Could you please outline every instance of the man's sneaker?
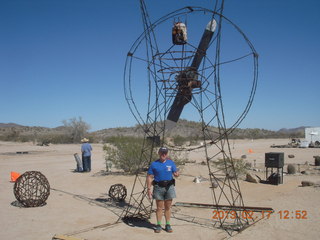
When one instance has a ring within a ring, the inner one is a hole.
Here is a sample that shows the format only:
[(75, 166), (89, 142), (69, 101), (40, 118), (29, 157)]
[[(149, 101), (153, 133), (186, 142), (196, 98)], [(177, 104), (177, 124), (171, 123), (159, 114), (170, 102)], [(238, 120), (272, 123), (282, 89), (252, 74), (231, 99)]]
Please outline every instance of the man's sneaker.
[(165, 226), (165, 231), (169, 233), (173, 232), (173, 229), (172, 231), (171, 225), (167, 224)]
[(156, 232), (154, 233), (160, 233), (162, 229), (161, 225), (157, 225), (154, 231)]

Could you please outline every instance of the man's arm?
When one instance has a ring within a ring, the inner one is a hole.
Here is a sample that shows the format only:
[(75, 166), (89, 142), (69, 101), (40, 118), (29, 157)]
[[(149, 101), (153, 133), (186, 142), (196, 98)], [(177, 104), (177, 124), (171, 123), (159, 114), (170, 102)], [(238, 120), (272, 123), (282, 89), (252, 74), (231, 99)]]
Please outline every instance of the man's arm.
[(151, 188), (153, 179), (153, 175), (149, 174), (147, 174), (147, 180), (146, 178), (147, 186), (147, 194), (149, 199), (152, 199), (152, 193)]
[(174, 162), (173, 163), (173, 167), (174, 165), (173, 170), (173, 176), (175, 177), (179, 177), (180, 173), (179, 174), (179, 170), (176, 166)]

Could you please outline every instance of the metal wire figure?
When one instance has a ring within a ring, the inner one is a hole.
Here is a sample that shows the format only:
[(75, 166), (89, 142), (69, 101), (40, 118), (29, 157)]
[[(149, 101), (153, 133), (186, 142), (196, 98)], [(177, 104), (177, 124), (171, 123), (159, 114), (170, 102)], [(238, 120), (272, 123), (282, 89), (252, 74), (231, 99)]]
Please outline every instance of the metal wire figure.
[[(234, 165), (228, 137), (246, 116), (252, 104), (257, 85), (258, 67), (258, 55), (251, 43), (240, 28), (222, 14), (223, 4), (219, 7), (219, 12), (199, 7), (185, 7), (170, 13), (151, 23), (143, 0), (140, 0), (144, 26), (144, 31), (133, 45), (127, 55), (124, 78), (124, 87), (126, 99), (133, 115), (145, 132), (144, 144), (141, 150), (140, 169), (137, 171), (128, 207), (122, 214), (122, 218), (126, 219), (130, 218), (149, 219), (152, 208), (152, 202), (147, 197), (144, 167), (152, 161), (154, 149), (158, 144), (165, 145), (165, 140), (168, 133), (176, 124), (185, 105), (192, 106), (193, 111), (197, 113), (202, 126), (202, 133), (203, 145), (192, 149), (185, 149), (181, 148), (176, 150), (184, 150), (203, 149), (211, 184), (213, 202), (219, 211), (219, 205), (224, 204), (230, 205), (230, 215), (219, 218), (220, 226), (230, 233), (243, 229), (248, 225), (249, 219), (246, 215), (246, 211), (240, 207), (244, 204)], [(241, 81), (250, 83), (249, 97), (241, 113), (231, 126), (227, 126), (222, 94), (222, 88), (223, 82), (220, 81), (225, 74), (222, 67), (244, 60), (250, 62), (249, 74)], [(206, 23), (210, 20), (216, 22), (216, 32), (210, 36), (210, 40), (207, 44), (208, 52), (201, 49), (202, 40), (207, 36), (205, 31), (199, 45), (189, 40), (193, 37), (188, 29), (188, 41), (182, 44), (175, 44), (164, 37), (166, 31), (170, 29), (169, 25), (177, 18), (199, 18), (199, 16), (205, 18)], [(242, 40), (245, 51), (236, 57), (223, 57), (224, 61), (221, 61), (222, 23), (226, 24), (232, 28)], [(141, 86), (142, 79), (147, 79), (147, 89)], [(147, 99), (141, 99), (142, 91), (147, 92)], [(223, 166), (213, 164), (218, 160), (223, 162)], [(160, 141), (150, 141), (150, 139), (160, 139)], [(172, 114), (173, 107), (177, 113)], [(157, 39), (161, 37), (161, 44)]]

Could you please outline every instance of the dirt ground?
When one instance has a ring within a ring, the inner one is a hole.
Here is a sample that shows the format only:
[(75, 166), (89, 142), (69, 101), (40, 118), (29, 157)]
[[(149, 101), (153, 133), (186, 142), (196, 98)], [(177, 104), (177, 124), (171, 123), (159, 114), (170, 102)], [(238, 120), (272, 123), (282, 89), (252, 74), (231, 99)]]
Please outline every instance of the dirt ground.
[[(93, 144), (92, 171), (88, 173), (81, 173), (75, 172), (76, 164), (73, 154), (80, 152), (80, 145), (71, 144), (63, 145), (36, 146), (31, 143), (0, 142), (0, 227), (0, 239), (17, 239), (32, 240), (36, 239), (47, 240), (52, 239), (54, 235), (66, 235), (81, 239), (95, 240), (112, 239), (202, 239), (319, 239), (318, 229), (320, 222), (320, 187), (301, 187), (301, 181), (309, 180), (316, 183), (320, 182), (320, 168), (315, 166), (313, 156), (320, 155), (320, 149), (285, 148), (280, 149), (270, 148), (272, 144), (287, 144), (289, 139), (270, 139), (268, 140), (243, 140), (229, 141), (233, 157), (238, 158), (246, 154), (246, 161), (251, 164), (253, 169), (251, 173), (265, 179), (264, 160), (266, 152), (284, 152), (286, 165), (290, 163), (294, 164), (307, 174), (284, 175), (284, 184), (275, 185), (256, 183), (251, 183), (241, 180), (239, 182), (245, 206), (272, 207), (275, 212), (268, 217), (262, 219), (257, 212), (255, 218), (260, 219), (243, 231), (230, 237), (224, 230), (210, 227), (205, 224), (198, 224), (180, 216), (186, 216), (204, 219), (206, 223), (210, 223), (213, 213), (213, 209), (206, 209), (179, 207), (173, 207), (173, 217), (171, 221), (174, 232), (155, 234), (150, 224), (144, 223), (128, 225), (121, 221), (115, 224), (124, 209), (121, 205), (117, 206), (108, 199), (108, 192), (111, 185), (120, 183), (126, 186), (129, 196), (131, 191), (134, 177), (115, 173), (105, 174), (105, 164), (102, 144)], [(191, 202), (213, 204), (209, 181), (197, 183), (192, 182), (196, 176), (208, 177), (207, 167), (200, 164), (204, 159), (201, 150), (189, 153), (190, 162), (181, 169), (181, 175), (176, 182), (177, 197), (173, 202)], [(10, 171), (21, 173), (28, 171), (39, 171), (45, 175), (50, 184), (50, 195), (45, 205), (40, 207), (30, 208), (21, 207), (17, 202), (13, 192), (14, 183), (10, 182)], [(151, 223), (156, 222), (154, 213), (151, 219)], [(288, 158), (289, 154), (293, 154), (295, 158)], [(29, 152), (26, 154), (17, 154), (17, 152)]]

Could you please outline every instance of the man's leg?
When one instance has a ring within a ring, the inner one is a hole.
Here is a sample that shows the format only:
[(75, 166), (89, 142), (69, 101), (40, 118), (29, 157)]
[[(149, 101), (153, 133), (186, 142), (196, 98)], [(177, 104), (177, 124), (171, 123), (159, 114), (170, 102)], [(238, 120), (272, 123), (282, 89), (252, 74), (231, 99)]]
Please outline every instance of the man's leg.
[(170, 222), (171, 216), (171, 211), (172, 199), (168, 199), (170, 200), (165, 200), (164, 202), (165, 212), (164, 212), (166, 223)]
[(172, 199), (168, 199), (170, 200), (165, 200), (164, 204), (165, 208), (165, 212), (164, 213), (166, 222), (165, 229), (166, 231), (171, 233), (172, 231), (171, 224), (170, 226), (171, 212)]
[(86, 172), (88, 171), (88, 157), (83, 157), (83, 171)]
[(91, 156), (89, 156), (88, 159), (88, 170), (90, 173), (91, 169)]
[(157, 224), (161, 223), (162, 219), (164, 205), (164, 201), (162, 200), (156, 200), (156, 208), (157, 206), (156, 212)]
[(156, 200), (156, 205), (157, 209), (156, 210), (157, 226), (155, 230), (156, 233), (159, 233), (161, 230), (161, 224), (163, 212), (164, 205), (164, 201), (162, 200)]

